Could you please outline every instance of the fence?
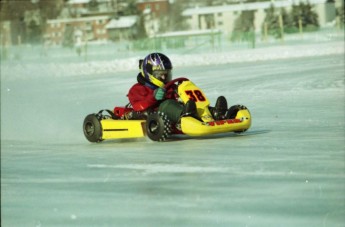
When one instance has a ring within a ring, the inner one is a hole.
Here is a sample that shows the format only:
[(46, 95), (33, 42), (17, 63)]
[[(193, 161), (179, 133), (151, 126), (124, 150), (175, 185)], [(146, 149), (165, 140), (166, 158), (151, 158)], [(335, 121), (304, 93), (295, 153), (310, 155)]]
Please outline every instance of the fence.
[(16, 62), (20, 61), (31, 62), (48, 62), (52, 61), (67, 62), (74, 62), (97, 61), (135, 57), (135, 58), (144, 56), (149, 52), (158, 51), (165, 52), (170, 54), (174, 53), (179, 54), (192, 54), (212, 52), (223, 52), (240, 49), (259, 48), (275, 45), (292, 45), (300, 43), (321, 42), (333, 40), (344, 40), (344, 29), (331, 27), (324, 28), (314, 32), (309, 32), (289, 34), (285, 34), (283, 39), (277, 39), (271, 36), (266, 37), (262, 34), (247, 33), (240, 35), (246, 39), (231, 41), (230, 36), (217, 32), (210, 34), (200, 34), (175, 36), (159, 37), (134, 41), (111, 42), (100, 44), (86, 43), (83, 48), (80, 57), (74, 48), (64, 48), (57, 46), (48, 46), (44, 44), (40, 45), (30, 45), (0, 46), (1, 63), (8, 62)]
[(163, 35), (158, 35), (154, 37), (149, 39), (145, 39), (134, 41), (133, 46), (132, 45), (133, 50), (148, 50), (152, 49), (159, 50), (175, 49), (194, 50), (201, 47), (205, 47), (213, 49), (221, 47), (221, 39), (222, 33), (218, 30), (204, 30), (202, 31), (195, 31), (175, 32), (167, 33)]

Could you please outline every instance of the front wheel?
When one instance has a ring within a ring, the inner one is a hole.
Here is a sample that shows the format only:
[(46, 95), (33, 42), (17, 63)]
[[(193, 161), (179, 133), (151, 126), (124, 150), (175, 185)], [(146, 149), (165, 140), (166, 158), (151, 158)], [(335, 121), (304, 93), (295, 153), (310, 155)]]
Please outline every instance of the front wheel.
[(84, 134), (87, 140), (91, 142), (98, 142), (102, 141), (102, 127), (100, 121), (95, 114), (89, 114), (85, 119), (83, 124), (83, 128)]
[(156, 141), (165, 141), (167, 138), (171, 133), (171, 125), (170, 121), (164, 113), (160, 112), (156, 112), (151, 114), (147, 117), (146, 124), (146, 129), (147, 135), (151, 140)]

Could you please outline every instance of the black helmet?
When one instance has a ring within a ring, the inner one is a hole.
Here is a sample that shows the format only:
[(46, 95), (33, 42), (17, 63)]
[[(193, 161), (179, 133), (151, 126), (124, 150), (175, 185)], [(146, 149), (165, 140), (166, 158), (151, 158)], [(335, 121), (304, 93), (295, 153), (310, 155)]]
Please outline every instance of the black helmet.
[(142, 60), (141, 63), (140, 67), (141, 75), (148, 81), (154, 85), (158, 87), (163, 87), (166, 83), (170, 81), (172, 76), (171, 73), (172, 68), (172, 64), (169, 58), (163, 54), (159, 53), (151, 53)]

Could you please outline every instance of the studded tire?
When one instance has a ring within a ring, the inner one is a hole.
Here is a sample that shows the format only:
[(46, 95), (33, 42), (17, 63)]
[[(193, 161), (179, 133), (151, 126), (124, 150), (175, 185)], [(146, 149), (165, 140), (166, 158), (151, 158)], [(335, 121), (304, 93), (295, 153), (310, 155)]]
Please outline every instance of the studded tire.
[(88, 114), (84, 120), (83, 127), (83, 131), (85, 136), (88, 141), (93, 142), (101, 142), (102, 140), (102, 127), (99, 119), (96, 114)]
[(162, 112), (154, 112), (147, 117), (146, 124), (146, 129), (147, 135), (151, 140), (156, 141), (164, 141), (168, 138), (171, 133), (171, 123), (167, 116), (167, 115)]
[[(247, 109), (248, 108), (242, 105), (233, 105), (235, 106), (231, 106), (228, 110), (227, 115), (227, 119), (234, 119), (236, 116), (238, 111)], [(248, 130), (246, 128), (245, 130), (235, 131), (234, 132), (238, 134), (240, 134)]]

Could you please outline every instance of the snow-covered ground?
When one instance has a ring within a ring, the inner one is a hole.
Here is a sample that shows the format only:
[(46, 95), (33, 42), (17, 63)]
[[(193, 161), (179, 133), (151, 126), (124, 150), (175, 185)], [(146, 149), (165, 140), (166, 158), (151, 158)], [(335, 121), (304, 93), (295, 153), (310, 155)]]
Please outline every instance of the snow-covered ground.
[(1, 63), (1, 226), (271, 226), (345, 226), (345, 142), (344, 41), (331, 40), (290, 45), (276, 45), (262, 48), (189, 54), (167, 53), (175, 64), (174, 77), (188, 77), (203, 89), (213, 103), (219, 95), (226, 95), (230, 104), (244, 104), (250, 109), (253, 119), (252, 127), (245, 134), (239, 135), (231, 133), (200, 138), (176, 137), (167, 142), (159, 143), (143, 139), (115, 140), (92, 145), (83, 137), (82, 122), (87, 114), (127, 103), (126, 94), (131, 85), (136, 82), (137, 61), (144, 56), (130, 56), (119, 59), (79, 61), (46, 60), (40, 61), (10, 61)]

